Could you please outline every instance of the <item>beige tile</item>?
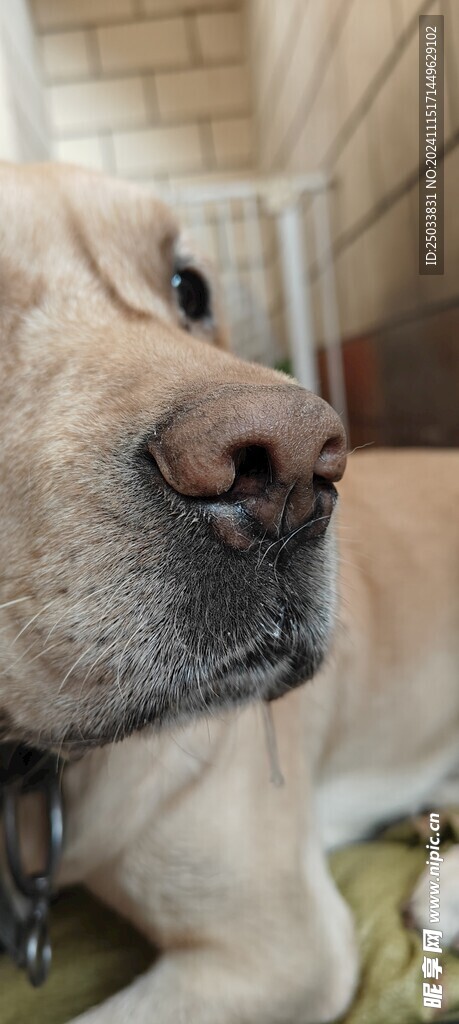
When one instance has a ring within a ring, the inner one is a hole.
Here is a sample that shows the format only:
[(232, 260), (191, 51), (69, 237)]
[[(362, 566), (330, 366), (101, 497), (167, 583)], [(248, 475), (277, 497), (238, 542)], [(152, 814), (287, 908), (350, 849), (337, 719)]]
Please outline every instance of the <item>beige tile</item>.
[[(316, 12), (316, 27), (317, 39), (313, 41), (313, 45), (318, 45), (326, 44), (330, 41), (331, 30), (335, 31), (337, 23), (341, 26), (340, 29), (338, 46), (342, 46), (342, 33), (350, 12), (351, 7), (355, 0), (321, 0), (320, 4), (315, 6), (320, 7), (320, 13)], [(370, 0), (370, 6), (372, 4), (378, 9), (378, 0)]]
[(459, 43), (459, 5), (456, 0), (445, 0), (440, 6), (440, 13), (444, 14), (445, 20), (444, 24), (445, 38), (445, 105), (448, 109), (449, 119), (449, 124), (446, 123), (447, 119), (445, 110), (445, 138), (447, 127), (450, 135), (459, 128), (459, 69), (458, 65)]
[(343, 70), (346, 79), (347, 99), (346, 117), (350, 115), (364, 95), (385, 60), (394, 48), (395, 37), (390, 2), (377, 3), (366, 0), (354, 0), (343, 28), (340, 46), (344, 59)]
[(227, 7), (229, 6), (229, 0), (180, 0), (181, 6), (190, 11), (196, 10), (200, 10), (204, 8), (215, 9)]
[(248, 80), (246, 70), (243, 66), (206, 69), (200, 69), (172, 74), (158, 74), (156, 79), (159, 109), (163, 120), (189, 119), (198, 116), (209, 116), (228, 113), (247, 113), (250, 105)]
[[(264, 34), (266, 39), (260, 38), (260, 60), (265, 66), (265, 78), (263, 82), (262, 105), (266, 126), (270, 126), (270, 112), (276, 105), (285, 77), (288, 74), (294, 51), (303, 47), (302, 26), (307, 14), (308, 4), (300, 3), (296, 0), (287, 0), (287, 3), (275, 4), (270, 7), (264, 4), (265, 22)], [(304, 77), (304, 67), (297, 83), (298, 87), (302, 88)]]
[(128, 175), (165, 174), (171, 175), (203, 168), (203, 156), (201, 148), (198, 126), (179, 126), (149, 129), (133, 132), (114, 133), (114, 144), (116, 165), (119, 173)]
[(414, 309), (417, 305), (419, 283), (417, 233), (411, 214), (410, 195), (406, 193), (398, 202), (393, 204), (381, 218), (374, 225), (371, 250), (367, 258), (367, 264), (371, 270), (374, 289), (374, 305), (376, 322), (382, 323)]
[(459, 126), (459, 74), (457, 56), (459, 44), (459, 5), (456, 0), (434, 0), (429, 13), (444, 16), (444, 127), (445, 141), (447, 141)]
[(402, 54), (391, 75), (376, 98), (371, 114), (376, 130), (375, 146), (377, 147), (381, 190), (384, 194), (401, 183), (416, 168), (418, 161), (418, 42), (416, 33)]
[[(262, 103), (264, 116), (263, 129), (266, 135), (264, 147), (264, 164), (269, 168), (275, 163), (277, 168), (285, 168), (288, 164), (290, 149), (287, 153), (283, 147), (285, 134), (299, 106), (305, 98), (310, 86), (312, 65), (310, 47), (309, 19), (311, 16), (308, 11), (311, 5), (306, 5), (302, 11), (298, 21), (296, 34), (292, 50), (288, 53), (283, 42), (278, 53), (272, 23), (270, 37), (270, 49), (267, 55), (267, 62), (270, 78), (265, 88)], [(271, 84), (271, 69), (276, 67), (277, 62), (278, 76)]]
[(316, 158), (317, 166), (322, 167), (327, 160), (327, 154), (335, 141), (343, 122), (343, 99), (345, 94), (346, 84), (341, 75), (341, 68), (337, 58), (331, 60), (323, 77), (312, 110), (316, 116), (318, 123)]
[(183, 188), (194, 187), (204, 188), (210, 186), (238, 181), (240, 180), (240, 173), (238, 169), (233, 170), (205, 171), (201, 174), (190, 175), (185, 173), (172, 174), (169, 179), (171, 187), (179, 189)]
[[(323, 36), (323, 7), (319, 4), (309, 3), (308, 5), (298, 4), (297, 30), (291, 51), (283, 53), (281, 67), (282, 73), (271, 103), (266, 112), (266, 123), (271, 139), (270, 164), (276, 169), (286, 168), (298, 169), (303, 159), (297, 154), (291, 155), (298, 145), (299, 136), (306, 129), (310, 115), (311, 96), (317, 92), (317, 82), (315, 78), (320, 41)], [(312, 144), (309, 153), (309, 160), (317, 167), (318, 160)], [(323, 113), (321, 108), (317, 103), (315, 109), (321, 109), (321, 121), (328, 117), (328, 111)]]
[(459, 147), (457, 146), (445, 159), (444, 177), (445, 227), (445, 251), (444, 255), (445, 265), (445, 271), (443, 283), (445, 297), (451, 297), (458, 294), (459, 271), (459, 234), (457, 212), (457, 192), (459, 177)]
[[(249, 45), (251, 73), (255, 104), (258, 116), (263, 119), (263, 137), (265, 134), (264, 116), (267, 105), (272, 106), (272, 71), (275, 58), (273, 28), (273, 19), (269, 17), (269, 10), (263, 0), (253, 0), (254, 6), (249, 5), (249, 11), (253, 12), (249, 20)], [(282, 54), (282, 43), (279, 38), (277, 49), (278, 54)], [(278, 12), (278, 4), (274, 8), (274, 13)]]
[(357, 335), (368, 326), (367, 295), (371, 277), (371, 269), (367, 261), (367, 254), (363, 234), (341, 253), (335, 265), (341, 334), (345, 338), (351, 338)]
[(422, 298), (424, 303), (434, 303), (456, 297), (459, 289), (459, 232), (457, 228), (457, 190), (459, 178), (459, 145), (446, 156), (444, 170), (444, 193), (445, 213), (444, 236), (444, 276), (423, 276), (420, 280), (422, 284)]
[(140, 4), (140, 8), (143, 13), (154, 16), (159, 16), (175, 14), (178, 10), (182, 8), (182, 5), (177, 2), (177, 0), (139, 0)]
[(330, 65), (314, 102), (308, 111), (308, 116), (298, 117), (298, 132), (290, 136), (284, 149), (282, 166), (293, 172), (315, 171), (325, 165), (326, 154), (334, 140), (338, 129), (338, 114), (335, 87), (336, 70), (334, 66)]
[(415, 245), (410, 220), (409, 203), (407, 197), (377, 221), (340, 254), (336, 264), (341, 332), (345, 338), (351, 338), (375, 329), (398, 314), (413, 308), (416, 302), (416, 272)]
[(77, 78), (87, 76), (91, 71), (86, 39), (86, 34), (82, 31), (57, 33), (42, 37), (40, 41), (43, 67), (47, 79), (54, 80)]
[(217, 164), (219, 168), (227, 168), (233, 166), (246, 166), (250, 163), (252, 155), (252, 127), (250, 119), (232, 119), (221, 121), (213, 121), (212, 126), (212, 134)]
[(388, 0), (391, 10), (394, 38), (397, 43), (411, 17), (411, 13), (408, 8), (415, 5), (418, 0), (409, 0), (406, 4), (404, 0)]
[(103, 154), (103, 148), (100, 139), (96, 137), (88, 137), (75, 140), (62, 140), (55, 143), (53, 149), (54, 158), (61, 162), (70, 163), (94, 170), (98, 170), (103, 171), (105, 168)]
[(158, 20), (150, 22), (139, 22), (126, 25), (102, 28), (97, 32), (102, 69), (109, 73), (147, 69), (183, 67), (191, 61), (186, 33), (184, 19), (178, 17), (172, 19)]
[(131, 15), (134, 10), (133, 0), (32, 0), (32, 7), (36, 22), (40, 29), (54, 28), (68, 25), (95, 24), (106, 21), (115, 21)]
[(339, 236), (347, 231), (373, 209), (378, 199), (376, 184), (373, 176), (369, 158), (368, 125), (364, 120), (359, 126), (336, 162), (334, 169), (334, 177), (336, 185), (337, 219), (339, 226)]
[(426, 5), (418, 0), (397, 0), (397, 17), (400, 17), (401, 25), (402, 29), (404, 29), (412, 23), (413, 23), (420, 13), (427, 13), (426, 9)]
[(359, 259), (362, 266), (360, 277), (362, 287), (358, 290), (356, 298), (356, 316), (360, 332), (371, 331), (378, 326), (383, 318), (380, 301), (381, 283), (377, 275), (375, 260), (376, 252), (375, 248), (378, 228), (374, 223), (360, 237), (358, 244)]
[(337, 0), (323, 0), (306, 4), (301, 0), (288, 0), (287, 4), (276, 7), (277, 18), (273, 15), (270, 26), (271, 48), (267, 57), (265, 45), (260, 50), (268, 67), (267, 85), (260, 93), (260, 103), (262, 114), (262, 156), (264, 166), (273, 169), (305, 170), (317, 169), (343, 120), (346, 110), (345, 96), (346, 82), (343, 72), (344, 59), (339, 41), (330, 63), (324, 58), (333, 24), (342, 17), (343, 5)]
[(228, 0), (141, 0), (143, 10), (147, 13), (154, 15), (167, 13), (171, 13), (171, 7), (174, 12), (179, 9), (180, 10), (193, 11), (198, 10), (219, 8), (228, 6)]
[(238, 12), (199, 14), (196, 20), (202, 55), (205, 63), (216, 63), (241, 59), (244, 52), (243, 25), (242, 14)]
[(136, 78), (118, 79), (54, 86), (48, 89), (52, 122), (57, 133), (70, 135), (74, 132), (88, 132), (98, 129), (137, 126), (146, 120), (146, 106), (141, 80)]

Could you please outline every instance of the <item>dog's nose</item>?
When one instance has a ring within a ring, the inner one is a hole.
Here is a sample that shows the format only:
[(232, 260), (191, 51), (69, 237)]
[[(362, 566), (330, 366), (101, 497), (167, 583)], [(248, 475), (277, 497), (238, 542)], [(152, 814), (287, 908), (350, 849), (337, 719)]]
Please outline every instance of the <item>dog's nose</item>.
[(179, 494), (205, 500), (222, 535), (234, 547), (244, 547), (240, 518), (241, 509), (259, 531), (273, 539), (286, 536), (311, 520), (317, 531), (326, 528), (334, 503), (335, 491), (333, 485), (343, 475), (346, 459), (346, 438), (340, 418), (324, 400), (296, 385), (248, 385), (228, 384), (206, 393), (200, 398), (177, 408), (158, 430), (148, 447), (167, 483)]

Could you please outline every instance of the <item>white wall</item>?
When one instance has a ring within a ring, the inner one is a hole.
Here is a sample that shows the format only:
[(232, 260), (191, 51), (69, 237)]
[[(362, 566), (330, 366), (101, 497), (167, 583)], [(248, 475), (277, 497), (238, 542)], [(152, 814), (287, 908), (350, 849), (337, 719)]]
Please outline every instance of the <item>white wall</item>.
[[(459, 298), (459, 231), (456, 211), (459, 174), (459, 0), (249, 0), (250, 44), (259, 166), (265, 173), (324, 169), (334, 181), (331, 197), (333, 252), (338, 283), (343, 336), (349, 339), (410, 315), (425, 306), (432, 308)], [(418, 20), (420, 12), (445, 15), (445, 206), (446, 212), (444, 277), (418, 277)], [(315, 275), (315, 252), (309, 244), (313, 279)]]
[(49, 152), (49, 139), (39, 64), (37, 58), (36, 42), (28, 5), (25, 0), (0, 0), (0, 159), (22, 160), (26, 161), (47, 159)]
[(53, 139), (53, 155), (58, 159), (81, 164), (137, 180), (168, 182), (186, 178), (219, 177), (247, 170), (252, 164), (250, 101), (241, 0), (54, 0), (31, 0), (40, 46), (46, 95), (49, 105)]

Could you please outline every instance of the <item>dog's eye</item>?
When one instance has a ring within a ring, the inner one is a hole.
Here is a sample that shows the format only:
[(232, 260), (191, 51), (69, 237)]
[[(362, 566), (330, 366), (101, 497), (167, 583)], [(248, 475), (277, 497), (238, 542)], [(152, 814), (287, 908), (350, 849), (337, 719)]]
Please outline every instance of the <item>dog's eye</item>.
[(204, 278), (197, 271), (190, 269), (184, 269), (175, 273), (172, 278), (172, 287), (176, 290), (178, 302), (181, 309), (188, 320), (197, 321), (210, 317), (210, 294), (208, 286)]

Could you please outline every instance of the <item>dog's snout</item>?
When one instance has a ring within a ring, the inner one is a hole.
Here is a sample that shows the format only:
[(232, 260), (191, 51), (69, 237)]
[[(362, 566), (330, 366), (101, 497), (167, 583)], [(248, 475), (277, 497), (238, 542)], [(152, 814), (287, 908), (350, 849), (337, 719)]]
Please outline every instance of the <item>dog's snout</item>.
[(236, 547), (247, 546), (241, 540), (241, 523), (235, 519), (235, 509), (242, 510), (256, 527), (269, 537), (279, 538), (287, 535), (309, 521), (316, 521), (318, 530), (326, 528), (334, 503), (334, 483), (342, 477), (346, 459), (346, 438), (340, 419), (326, 402), (296, 385), (255, 386), (227, 385), (216, 389), (186, 406), (181, 406), (167, 421), (148, 445), (166, 482), (179, 494), (205, 500), (211, 507), (215, 521), (226, 541)]

